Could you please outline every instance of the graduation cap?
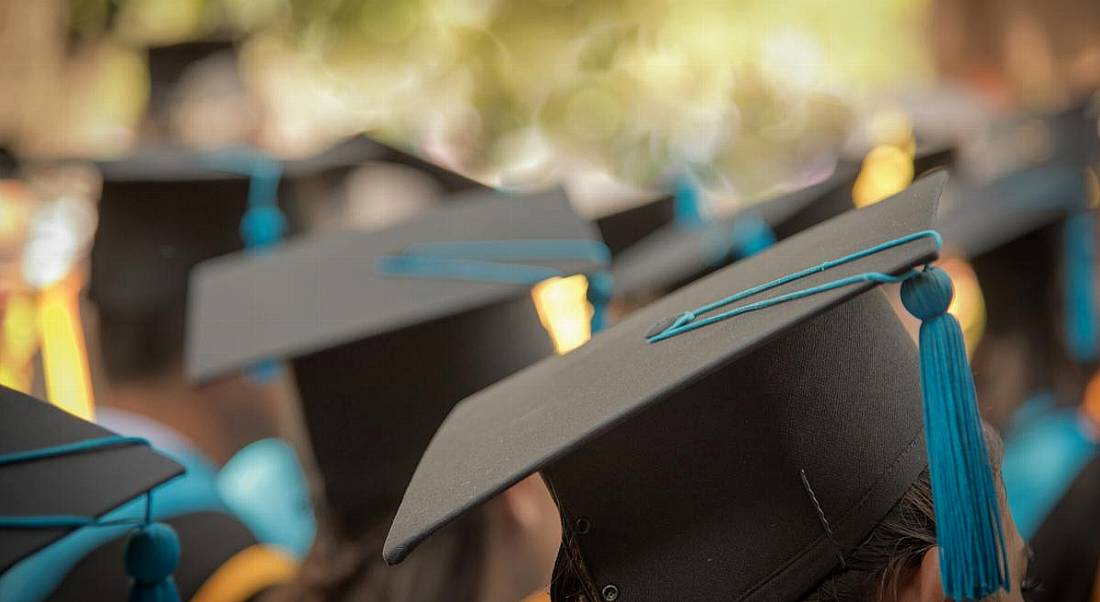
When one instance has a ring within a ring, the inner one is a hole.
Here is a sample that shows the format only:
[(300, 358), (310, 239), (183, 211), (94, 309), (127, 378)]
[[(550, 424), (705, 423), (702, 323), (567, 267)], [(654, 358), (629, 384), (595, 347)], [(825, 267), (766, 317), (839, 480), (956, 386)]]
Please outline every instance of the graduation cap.
[[(991, 326), (1021, 324), (1047, 304), (1048, 294), (1060, 266), (1063, 306), (1060, 312), (1064, 317), (1065, 351), (1076, 363), (1095, 363), (1100, 352), (1100, 327), (1096, 315), (1095, 283), (1096, 259), (1095, 219), (1096, 209), (1095, 171), (1100, 154), (1100, 137), (1097, 133), (1098, 112), (1090, 106), (1082, 106), (1041, 119), (1025, 119), (997, 137), (1007, 139), (1000, 150), (1008, 163), (997, 176), (987, 180), (961, 179), (949, 189), (937, 224), (947, 244), (962, 251), (972, 261), (979, 280), (994, 285), (1011, 283), (1012, 290), (988, 295)], [(1045, 142), (1045, 151), (1035, 154), (1014, 148), (1037, 136)]]
[[(560, 508), (567, 540), (577, 541), (578, 557), (558, 562), (581, 562), (604, 599), (798, 599), (842, 563), (843, 556), (861, 543), (929, 464), (946, 594), (956, 599), (979, 598), (1006, 585), (1007, 573), (998, 503), (958, 324), (947, 312), (951, 284), (939, 269), (918, 269), (937, 257), (937, 235), (930, 231), (945, 173), (923, 179), (891, 200), (845, 214), (698, 281), (641, 310), (571, 354), (543, 361), (461, 402), (436, 433), (412, 479), (383, 549), (387, 562), (399, 562), (433, 532), (531, 473), (541, 471)], [(905, 305), (923, 318), (919, 355), (876, 283), (902, 281)], [(564, 584), (556, 581), (554, 597), (562, 600)], [(922, 428), (922, 389), (926, 427)]]
[(163, 149), (147, 151), (125, 159), (97, 164), (103, 176), (98, 225), (91, 252), (91, 274), (89, 295), (100, 311), (104, 350), (108, 371), (116, 378), (157, 369), (182, 354), (188, 278), (191, 269), (201, 261), (242, 249), (242, 218), (249, 206), (250, 178), (217, 168), (197, 154)]
[[(859, 166), (844, 161), (826, 178), (809, 186), (741, 210), (735, 214), (710, 221), (682, 217), (659, 229), (616, 255), (612, 271), (615, 294), (627, 298), (668, 291), (705, 274), (733, 260), (756, 253), (771, 245), (777, 238), (783, 238), (851, 208), (851, 188)], [(676, 213), (687, 213), (691, 203), (682, 200), (693, 193), (681, 185), (677, 191), (677, 205), (684, 208)]]
[(555, 191), (521, 198), (476, 191), (399, 226), (374, 232), (346, 231), (291, 241), (264, 257), (233, 256), (201, 265), (193, 276), (187, 357), (189, 375), (200, 380), (223, 375), (266, 357), (291, 359), (314, 452), (324, 478), (329, 505), (359, 525), (393, 511), (430, 436), (456, 401), (554, 351), (531, 300), (530, 287), (543, 279), (597, 270), (608, 258), (591, 225), (577, 216), (563, 194)]
[[(489, 189), (485, 185), (418, 156), (413, 152), (388, 145), (366, 136), (356, 136), (340, 142), (314, 156), (284, 161), (282, 165), (284, 183), (280, 190), (280, 196), (294, 216), (295, 221), (312, 226), (327, 219), (338, 221), (341, 226), (346, 226), (349, 209), (353, 214), (361, 200), (357, 195), (363, 192), (362, 183), (369, 189), (367, 202), (394, 202), (392, 190), (427, 200), (434, 200), (446, 194)], [(359, 168), (370, 168), (365, 174), (365, 180), (352, 180), (348, 177)]]
[(144, 519), (101, 521), (96, 518), (132, 499), (145, 495), (150, 500), (155, 487), (184, 472), (181, 466), (150, 449), (146, 440), (130, 437), (122, 437), (22, 393), (0, 386), (0, 410), (5, 418), (0, 423), (0, 488), (5, 492), (0, 498), (0, 574), (15, 564), (79, 528), (131, 524), (137, 527), (127, 546), (125, 561), (127, 571), (135, 581), (130, 600), (172, 600), (176, 591), (170, 575), (180, 555), (179, 543), (172, 529), (149, 521), (149, 511)]

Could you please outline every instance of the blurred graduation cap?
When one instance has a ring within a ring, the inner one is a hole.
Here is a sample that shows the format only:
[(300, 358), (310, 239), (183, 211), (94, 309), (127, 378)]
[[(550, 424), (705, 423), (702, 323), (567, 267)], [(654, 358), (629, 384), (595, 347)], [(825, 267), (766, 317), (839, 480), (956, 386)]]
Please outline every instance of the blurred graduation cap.
[[(0, 423), (0, 488), (4, 491), (0, 504), (0, 574), (20, 561), (79, 528), (102, 525), (96, 519), (130, 500), (149, 493), (159, 485), (183, 472), (182, 466), (151, 450), (142, 440), (117, 436), (103, 428), (77, 418), (49, 404), (7, 388), (0, 386), (0, 410), (5, 418)], [(151, 581), (168, 582), (179, 553), (178, 540), (160, 524), (148, 523), (148, 515), (145, 521), (130, 522), (139, 528), (137, 537), (132, 537), (126, 553), (126, 566), (132, 577), (150, 586), (136, 589), (164, 591), (168, 584), (152, 586)], [(131, 600), (146, 600), (150, 598), (132, 596)]]
[(472, 179), (406, 151), (366, 136), (357, 136), (343, 141), (312, 157), (298, 160), (287, 161), (284, 170), (288, 176), (294, 178), (356, 167), (372, 162), (383, 163), (405, 166), (424, 174), (440, 187), (442, 193), (454, 193), (472, 190), (487, 190), (488, 187)]
[[(646, 236), (617, 255), (612, 268), (615, 295), (626, 298), (635, 298), (665, 292), (701, 276), (733, 260), (756, 253), (771, 245), (779, 237), (784, 237), (851, 208), (851, 187), (859, 169), (856, 165), (846, 162), (838, 165), (834, 172), (820, 182), (744, 209), (733, 215), (709, 221), (680, 218)], [(683, 198), (691, 191), (677, 190), (677, 202), (683, 204)]]
[[(407, 490), (383, 551), (388, 562), (399, 562), (431, 533), (535, 471), (541, 471), (561, 510), (566, 537), (577, 549), (559, 554), (559, 563), (582, 562), (600, 594), (630, 599), (798, 599), (844, 562), (842, 557), (862, 542), (927, 467), (921, 389), (928, 422), (927, 446), (947, 594), (956, 599), (979, 598), (1007, 584), (997, 497), (973, 394), (958, 325), (947, 312), (951, 284), (939, 269), (915, 270), (936, 258), (938, 238), (930, 228), (946, 174), (927, 177), (893, 199), (838, 217), (675, 292), (601, 334), (576, 352), (537, 364), (459, 403), (433, 438)], [(905, 305), (924, 320), (918, 375), (918, 353), (876, 283), (903, 281)], [(576, 593), (560, 571), (552, 595), (556, 601)], [(951, 487), (958, 482), (973, 483), (973, 497)]]
[(313, 448), (323, 476), (330, 507), (358, 525), (393, 511), (429, 438), (456, 401), (554, 351), (531, 298), (530, 287), (543, 279), (598, 270), (608, 257), (592, 226), (576, 215), (563, 193), (553, 191), (522, 198), (474, 191), (410, 222), (375, 232), (348, 231), (293, 240), (264, 257), (234, 256), (200, 265), (193, 277), (187, 356), (188, 374), (199, 380), (217, 377), (267, 357), (291, 359)]
[[(1082, 106), (1041, 119), (1029, 118), (1017, 122), (996, 133), (990, 146), (998, 152), (996, 175), (986, 178), (975, 175), (960, 179), (948, 190), (937, 224), (947, 244), (961, 251), (972, 263), (979, 281), (991, 287), (985, 296), (991, 328), (1035, 323), (1047, 338), (1056, 330), (1049, 320), (1060, 313), (1064, 320), (1064, 352), (1080, 363), (1096, 362), (1100, 341), (1095, 294), (1096, 246), (1097, 161), (1100, 157), (1100, 137), (1097, 132), (1098, 114), (1094, 107)], [(1049, 290), (1056, 287), (1060, 274), (1062, 308), (1051, 308)], [(999, 286), (1011, 287), (1000, 292)]]
[(196, 153), (154, 149), (123, 159), (98, 164), (104, 180), (99, 209), (99, 222), (91, 252), (91, 273), (89, 296), (99, 310), (105, 360), (110, 377), (126, 378), (154, 371), (181, 357), (189, 272), (201, 261), (244, 248), (240, 224), (249, 206), (250, 178), (214, 168)]
[[(365, 136), (358, 136), (341, 141), (315, 156), (284, 161), (282, 165), (283, 184), (280, 188), (280, 196), (295, 222), (312, 227), (333, 223), (345, 228), (350, 221), (355, 222), (357, 212), (365, 211), (369, 214), (388, 211), (400, 214), (402, 207), (392, 207), (405, 202), (405, 209), (415, 210), (417, 203), (424, 205), (453, 193), (489, 189), (485, 185), (414, 154)], [(375, 228), (376, 224), (361, 224)], [(386, 204), (385, 210), (376, 205)]]
[[(672, 290), (734, 260), (757, 253), (774, 243), (846, 211), (853, 207), (853, 188), (861, 166), (857, 161), (840, 160), (831, 174), (815, 183), (741, 209), (734, 214), (711, 220), (677, 219), (617, 254), (612, 272), (616, 294), (627, 298), (642, 297)], [(926, 145), (918, 148), (913, 160), (915, 174), (920, 175), (951, 164), (955, 156), (954, 148), (946, 145)], [(676, 205), (683, 205), (684, 190), (677, 190)]]
[(595, 219), (596, 225), (613, 258), (673, 221), (675, 217), (674, 196), (666, 195)]

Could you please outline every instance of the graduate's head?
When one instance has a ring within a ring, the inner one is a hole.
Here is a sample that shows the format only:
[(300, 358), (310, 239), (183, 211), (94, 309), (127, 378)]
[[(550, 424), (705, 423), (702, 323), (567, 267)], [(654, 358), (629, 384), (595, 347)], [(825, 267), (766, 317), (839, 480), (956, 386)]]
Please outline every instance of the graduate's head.
[[(820, 602), (840, 600), (866, 600), (886, 602), (938, 602), (946, 599), (941, 578), (935, 530), (935, 516), (930, 475), (924, 471), (894, 507), (863, 542), (845, 558), (845, 564), (826, 577), (811, 593), (802, 599), (806, 602)], [(1008, 601), (1023, 600), (1036, 585), (1027, 577), (1031, 551), (1016, 528), (1002, 492), (1000, 496), (1001, 514), (1006, 530), (1005, 542), (1007, 546), (1012, 588), (1010, 592), (998, 594), (995, 599)], [(995, 431), (987, 427), (986, 438), (995, 467), (1000, 467), (1000, 441)], [(998, 475), (998, 488), (1003, 490)]]
[[(564, 601), (577, 592), (564, 567), (581, 567), (601, 600), (700, 599), (798, 600), (808, 595), (871, 535), (927, 469), (932, 485), (944, 591), (952, 598), (981, 598), (1012, 586), (1005, 539), (1006, 527), (957, 323), (947, 313), (951, 284), (941, 271), (921, 268), (937, 257), (939, 235), (929, 230), (945, 178), (942, 174), (923, 179), (895, 198), (835, 218), (669, 295), (600, 335), (573, 353), (540, 363), (462, 402), (435, 436), (416, 472), (387, 540), (386, 559), (397, 563), (433, 530), (532, 471), (541, 472), (556, 500), (569, 546), (559, 557), (552, 598)], [(904, 305), (924, 322), (918, 351), (876, 284), (900, 281)]]

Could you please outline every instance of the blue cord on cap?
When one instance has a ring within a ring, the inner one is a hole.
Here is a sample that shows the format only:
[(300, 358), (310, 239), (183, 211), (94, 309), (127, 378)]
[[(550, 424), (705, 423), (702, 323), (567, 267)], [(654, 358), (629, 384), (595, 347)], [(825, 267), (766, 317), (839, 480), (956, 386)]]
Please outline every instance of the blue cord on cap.
[(932, 238), (939, 249), (943, 242), (937, 231), (925, 230), (903, 236), (759, 285), (663, 321), (645, 335), (653, 343), (747, 313), (859, 283), (902, 283), (901, 299), (908, 311), (923, 321), (920, 332), (920, 370), (929, 463), (935, 506), (937, 541), (942, 551), (940, 562), (945, 594), (955, 600), (981, 599), (1010, 586), (1001, 510), (959, 322), (947, 312), (953, 292), (949, 276), (937, 268), (912, 269), (898, 275), (875, 272), (861, 273), (754, 302), (710, 316), (706, 314), (797, 280), (924, 238)]
[[(152, 522), (152, 490), (146, 494), (146, 508), (144, 517), (139, 520), (129, 519), (99, 520), (93, 517), (68, 515), (20, 516), (0, 516), (0, 529), (73, 529), (87, 527), (105, 527), (132, 525), (136, 527), (127, 540), (124, 559), (125, 569), (132, 579), (129, 600), (133, 602), (179, 602), (179, 595), (172, 576), (180, 557), (180, 543), (175, 531), (166, 524)], [(36, 461), (130, 445), (149, 445), (149, 441), (139, 437), (109, 436), (66, 444), (0, 455), (0, 466)]]
[[(549, 278), (567, 275), (562, 270), (546, 266), (516, 263), (520, 261), (581, 261), (603, 264), (610, 260), (610, 251), (602, 242), (588, 239), (517, 239), (513, 240), (475, 240), (419, 243), (408, 246), (402, 255), (378, 257), (375, 269), (384, 276), (447, 279), (477, 282), (491, 282), (531, 286)], [(610, 274), (602, 269), (589, 274), (588, 298), (593, 307), (592, 332), (598, 332), (606, 325), (606, 307), (612, 296), (612, 280)]]

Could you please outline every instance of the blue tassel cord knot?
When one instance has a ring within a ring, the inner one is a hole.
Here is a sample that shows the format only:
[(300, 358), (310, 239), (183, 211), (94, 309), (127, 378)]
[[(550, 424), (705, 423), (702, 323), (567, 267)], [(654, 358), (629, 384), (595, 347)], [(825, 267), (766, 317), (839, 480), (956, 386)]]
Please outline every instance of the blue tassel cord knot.
[(945, 594), (956, 600), (981, 599), (1001, 589), (1009, 590), (1009, 574), (1000, 505), (960, 325), (947, 310), (954, 292), (949, 276), (939, 268), (926, 268), (905, 281), (901, 288), (901, 299), (907, 310), (922, 321), (919, 339), (921, 382), (928, 454), (937, 528), (937, 541), (941, 550), (940, 562)]
[(271, 203), (249, 207), (242, 218), (240, 225), (240, 232), (247, 249), (265, 249), (276, 245), (283, 237), (287, 228), (286, 219), (278, 207)]
[[(0, 528), (15, 529), (75, 529), (87, 527), (114, 527), (131, 524), (136, 527), (128, 538), (124, 554), (125, 571), (133, 578), (129, 596), (130, 602), (179, 602), (179, 596), (172, 575), (181, 555), (180, 542), (174, 530), (166, 524), (152, 522), (152, 491), (147, 491), (145, 516), (140, 520), (128, 519), (99, 520), (92, 517), (69, 515), (20, 516), (0, 516)], [(53, 446), (0, 455), (0, 466), (10, 465), (40, 460), (93, 452), (131, 445), (150, 445), (144, 438), (112, 435)]]
[(172, 575), (180, 559), (181, 553), (180, 543), (176, 532), (169, 526), (163, 523), (150, 523), (137, 528), (127, 540), (124, 555), (125, 572), (133, 579), (129, 597), (130, 602), (179, 602), (179, 596)]

